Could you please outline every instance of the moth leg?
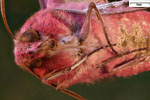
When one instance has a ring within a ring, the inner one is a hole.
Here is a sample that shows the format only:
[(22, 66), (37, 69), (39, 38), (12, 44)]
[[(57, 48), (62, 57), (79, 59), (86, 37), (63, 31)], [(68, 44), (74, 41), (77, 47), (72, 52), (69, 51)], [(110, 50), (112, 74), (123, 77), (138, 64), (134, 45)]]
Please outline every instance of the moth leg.
[(136, 63), (137, 65), (142, 62), (148, 62), (144, 60), (146, 59), (146, 56), (140, 56), (142, 57), (138, 57), (134, 59), (131, 61), (130, 61), (127, 63), (123, 65), (113, 69), (111, 72), (112, 73), (117, 72), (117, 71), (129, 68), (135, 65)]
[[(66, 89), (61, 89), (60, 91), (63, 93), (68, 95), (72, 97), (77, 99), (78, 100), (87, 100), (78, 94), (70, 90)], [(53, 84), (46, 84), (56, 89), (57, 85)]]
[(104, 34), (106, 38), (108, 44), (112, 50), (115, 54), (117, 54), (119, 53), (115, 50), (110, 42), (109, 38), (108, 37), (108, 32), (106, 26), (104, 22), (104, 20), (102, 16), (96, 6), (95, 3), (91, 2), (88, 8), (87, 16), (84, 23), (81, 31), (80, 34), (81, 41), (85, 40), (88, 36), (90, 32), (91, 28), (91, 22), (92, 10), (94, 9), (95, 12), (98, 19), (101, 23), (103, 28)]
[(150, 55), (150, 37), (149, 32), (147, 36), (149, 37), (146, 39), (146, 51), (147, 55)]

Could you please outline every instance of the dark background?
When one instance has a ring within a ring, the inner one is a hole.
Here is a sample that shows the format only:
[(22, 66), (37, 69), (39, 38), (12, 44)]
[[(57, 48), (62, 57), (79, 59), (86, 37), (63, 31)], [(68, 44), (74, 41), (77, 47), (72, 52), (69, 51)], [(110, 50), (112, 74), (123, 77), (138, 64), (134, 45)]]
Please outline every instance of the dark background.
[[(36, 78), (28, 73), (29, 72), (24, 71), (19, 67), (15, 64), (14, 60), (13, 51), (13, 42), (8, 33), (2, 21), (2, 19), (0, 16), (0, 100), (76, 100), (60, 92), (59, 92), (52, 88), (45, 85), (41, 83), (41, 81)], [(69, 89), (74, 91), (80, 94), (89, 100), (150, 100), (150, 72), (146, 72), (132, 77), (126, 78), (120, 78), (110, 79), (98, 81), (94, 84), (90, 85), (84, 84), (78, 84), (71, 87)], [(13, 32), (16, 32), (21, 26), (29, 16), (30, 16), (39, 9), (38, 0), (6, 0), (6, 9), (8, 22)]]

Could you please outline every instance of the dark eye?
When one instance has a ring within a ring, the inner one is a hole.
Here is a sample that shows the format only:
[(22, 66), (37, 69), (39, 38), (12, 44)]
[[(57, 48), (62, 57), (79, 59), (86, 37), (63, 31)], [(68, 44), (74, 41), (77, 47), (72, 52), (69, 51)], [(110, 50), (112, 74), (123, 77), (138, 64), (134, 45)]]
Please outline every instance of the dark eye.
[(51, 49), (53, 49), (57, 47), (56, 41), (52, 39), (49, 45)]
[(26, 31), (21, 35), (20, 40), (22, 42), (35, 42), (39, 40), (40, 40), (40, 36), (38, 32), (34, 30), (31, 29)]

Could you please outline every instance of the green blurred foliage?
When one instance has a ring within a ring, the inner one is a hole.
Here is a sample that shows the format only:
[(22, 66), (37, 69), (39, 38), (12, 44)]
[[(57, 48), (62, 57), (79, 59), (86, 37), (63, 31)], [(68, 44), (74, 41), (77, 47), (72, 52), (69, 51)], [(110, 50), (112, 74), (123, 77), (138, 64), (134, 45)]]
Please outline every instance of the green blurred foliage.
[[(41, 83), (41, 81), (36, 78), (28, 73), (29, 72), (24, 71), (16, 65), (14, 61), (13, 50), (13, 42), (3, 24), (1, 16), (0, 17), (0, 47), (1, 45), (0, 54), (0, 100), (75, 100), (75, 99), (55, 90)], [(94, 84), (90, 85), (82, 84), (78, 84), (68, 88), (80, 94), (89, 100), (150, 100), (150, 86), (149, 88), (150, 82), (150, 72), (146, 72), (132, 77), (126, 78), (120, 78), (110, 79), (98, 81)], [(6, 0), (6, 10), (7, 14), (8, 22), (13, 32), (16, 32), (27, 19), (30, 16), (39, 9), (38, 0)]]

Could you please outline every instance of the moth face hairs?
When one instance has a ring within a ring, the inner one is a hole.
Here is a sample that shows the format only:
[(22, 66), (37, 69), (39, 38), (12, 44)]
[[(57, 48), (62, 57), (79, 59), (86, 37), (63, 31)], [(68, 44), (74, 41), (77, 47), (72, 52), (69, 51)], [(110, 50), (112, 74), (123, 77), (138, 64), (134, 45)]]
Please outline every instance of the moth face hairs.
[(79, 100), (87, 100), (78, 94), (66, 89), (67, 88), (75, 84), (82, 83), (92, 83), (96, 80), (101, 80), (105, 78), (114, 77), (126, 77), (150, 70), (149, 58), (150, 50), (150, 39), (149, 35), (150, 21), (150, 15), (149, 8), (132, 8), (128, 7), (128, 0), (117, 1), (109, 3), (107, 0), (87, 0), (81, 2), (77, 2), (65, 0), (39, 0), (39, 2), (41, 9), (31, 16), (14, 36), (11, 31), (7, 23), (5, 12), (5, 0), (1, 0), (1, 9), (3, 20), (8, 31), (14, 42), (14, 55), (16, 64), (25, 70), (29, 72), (41, 80), (43, 83), (55, 88), (60, 91), (69, 95)]

